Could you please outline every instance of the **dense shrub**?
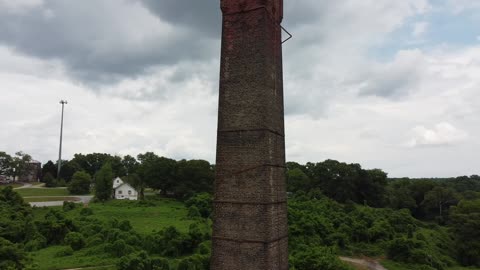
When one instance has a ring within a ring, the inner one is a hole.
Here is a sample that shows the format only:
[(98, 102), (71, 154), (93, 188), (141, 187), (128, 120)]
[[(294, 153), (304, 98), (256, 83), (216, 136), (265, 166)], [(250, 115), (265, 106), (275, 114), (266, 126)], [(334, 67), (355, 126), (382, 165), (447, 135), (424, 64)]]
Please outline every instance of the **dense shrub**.
[[(193, 196), (185, 202), (185, 206), (189, 207), (189, 214), (190, 216), (190, 208), (195, 207), (198, 211), (201, 217), (206, 218), (210, 217), (212, 210), (212, 205), (213, 199), (211, 194), (205, 193), (201, 193)], [(191, 210), (191, 211), (196, 212), (195, 209)]]
[(88, 216), (93, 215), (93, 210), (91, 208), (85, 207), (80, 211), (80, 215), (84, 216)]
[(170, 270), (170, 268), (168, 260), (164, 258), (155, 258), (151, 259), (146, 252), (142, 251), (141, 252), (137, 252), (123, 257), (118, 261), (117, 266), (117, 270)]
[(79, 171), (74, 173), (71, 181), (68, 186), (68, 191), (72, 194), (76, 194), (81, 195), (90, 193), (91, 178), (89, 174), (83, 171)]
[(69, 232), (65, 237), (65, 241), (64, 239), (65, 244), (70, 245), (70, 247), (74, 250), (78, 250), (84, 247), (85, 245), (85, 240), (82, 234), (81, 234), (77, 232)]
[(63, 203), (63, 207), (62, 207), (65, 212), (70, 211), (76, 208), (77, 205), (73, 202), (64, 201)]
[(71, 246), (66, 246), (68, 247), (65, 247), (58, 251), (55, 255), (58, 257), (64, 257), (73, 255), (74, 251)]
[(26, 254), (19, 245), (13, 243), (1, 237), (0, 238), (0, 269), (23, 269), (27, 261), (27, 257)]

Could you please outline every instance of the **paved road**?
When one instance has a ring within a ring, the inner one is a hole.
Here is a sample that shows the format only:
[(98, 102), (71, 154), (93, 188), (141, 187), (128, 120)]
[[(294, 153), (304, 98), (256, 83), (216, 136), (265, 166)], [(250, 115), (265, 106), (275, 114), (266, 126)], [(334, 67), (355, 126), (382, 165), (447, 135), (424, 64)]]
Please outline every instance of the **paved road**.
[[(35, 182), (35, 185), (34, 185), (30, 183), (26, 183), (20, 182), (18, 183), (23, 185), (23, 186), (15, 188), (13, 189), (17, 189), (32, 188), (45, 188), (45, 183), (42, 183), (38, 184), (38, 182)], [(64, 189), (67, 187), (56, 187), (60, 189)]]
[(388, 270), (378, 263), (378, 261), (373, 260), (369, 260), (354, 258), (344, 257), (340, 257), (341, 260), (345, 262), (348, 262), (353, 264), (367, 267), (370, 270)]
[[(65, 198), (65, 197), (77, 199), (73, 202), (78, 203), (88, 204), (92, 199), (94, 197), (90, 195), (87, 196), (40, 196), (24, 197), (27, 198), (43, 198), (47, 197), (52, 198), (58, 197)], [(63, 200), (59, 201), (55, 201), (39, 202), (32, 202), (28, 203), (32, 206), (41, 207), (47, 206), (45, 207), (56, 206), (62, 206), (63, 204)]]

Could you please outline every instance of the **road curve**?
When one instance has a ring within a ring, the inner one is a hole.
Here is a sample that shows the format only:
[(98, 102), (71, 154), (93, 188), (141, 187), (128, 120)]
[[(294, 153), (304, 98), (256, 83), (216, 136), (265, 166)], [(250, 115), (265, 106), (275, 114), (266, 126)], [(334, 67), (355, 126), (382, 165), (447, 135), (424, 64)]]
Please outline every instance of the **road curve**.
[[(45, 197), (52, 198), (58, 197), (62, 198), (69, 197), (77, 199), (79, 199), (74, 201), (76, 203), (80, 203), (87, 204), (92, 200), (93, 196), (89, 195), (87, 196), (40, 196), (24, 197), (27, 198), (36, 198), (34, 197), (40, 198), (38, 197), (45, 198)], [(64, 201), (60, 200), (61, 201), (57, 201), (37, 202), (32, 202), (28, 203), (32, 206), (41, 207), (59, 206), (62, 206)]]
[(378, 261), (370, 259), (370, 260), (356, 258), (342, 257), (341, 255), (340, 260), (341, 260), (345, 262), (357, 265), (366, 267), (370, 270), (387, 270), (387, 269), (378, 263)]

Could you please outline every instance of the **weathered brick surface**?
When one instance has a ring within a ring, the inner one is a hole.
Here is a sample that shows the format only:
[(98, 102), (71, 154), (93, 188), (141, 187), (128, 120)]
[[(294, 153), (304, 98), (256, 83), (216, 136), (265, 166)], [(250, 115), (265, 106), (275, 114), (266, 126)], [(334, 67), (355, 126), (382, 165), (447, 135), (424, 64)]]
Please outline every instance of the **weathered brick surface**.
[(286, 202), (284, 121), (281, 39), (280, 25), (282, 18), (283, 0), (221, 0), (221, 7), (223, 14), (222, 49), (220, 85), (214, 211), (213, 242), (211, 270), (239, 269), (252, 270), (279, 270), (288, 269), (287, 207)]

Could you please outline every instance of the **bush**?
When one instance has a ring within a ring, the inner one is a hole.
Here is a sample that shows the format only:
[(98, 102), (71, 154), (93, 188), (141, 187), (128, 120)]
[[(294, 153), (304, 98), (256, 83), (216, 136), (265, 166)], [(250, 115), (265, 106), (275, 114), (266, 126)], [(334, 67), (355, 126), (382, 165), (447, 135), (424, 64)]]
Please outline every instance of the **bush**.
[(297, 270), (316, 270), (320, 269), (325, 270), (352, 270), (352, 268), (340, 261), (337, 255), (333, 249), (324, 247), (308, 247), (299, 252), (294, 253), (291, 262), (292, 266)]
[(0, 269), (13, 269), (11, 270), (20, 269), (24, 269), (25, 264), (27, 260), (27, 255), (18, 245), (14, 244), (9, 241), (5, 239), (0, 237)]
[(131, 231), (132, 229), (132, 227), (129, 221), (128, 220), (124, 220), (119, 223), (118, 228), (123, 231)]
[(68, 186), (68, 189), (71, 194), (76, 194), (81, 195), (90, 193), (91, 178), (89, 174), (83, 171), (79, 171), (74, 174), (70, 183)]
[(149, 270), (151, 265), (150, 259), (147, 254), (146, 252), (142, 251), (122, 257), (118, 262), (117, 265), (118, 270)]
[(199, 210), (195, 205), (191, 205), (188, 209), (188, 217), (191, 218), (197, 218), (201, 217), (200, 211)]
[(56, 257), (64, 257), (73, 255), (74, 251), (70, 246), (66, 246), (68, 247), (63, 248), (56, 253)]
[(65, 212), (70, 211), (76, 208), (77, 205), (73, 202), (64, 201), (63, 205), (63, 209)]
[(197, 208), (198, 212), (199, 212), (201, 217), (206, 218), (210, 217), (212, 211), (212, 207), (213, 199), (212, 195), (207, 193), (201, 193), (193, 196), (185, 202), (185, 206), (189, 207), (189, 217), (190, 215), (190, 208), (193, 207)]
[(93, 210), (90, 208), (84, 207), (86, 208), (84, 208), (80, 211), (80, 215), (84, 216), (88, 216), (93, 215)]
[(47, 241), (45, 237), (41, 235), (37, 235), (35, 238), (29, 241), (25, 244), (24, 250), (30, 252), (39, 250), (47, 246)]
[(107, 244), (105, 247), (105, 250), (109, 253), (113, 255), (113, 256), (120, 257), (124, 256), (124, 255), (132, 253), (134, 250), (134, 248), (128, 245), (127, 245), (125, 241), (121, 239), (115, 241), (111, 244)]
[(85, 240), (82, 234), (75, 232), (69, 232), (65, 237), (65, 243), (70, 246), (73, 250), (79, 250), (85, 246)]

